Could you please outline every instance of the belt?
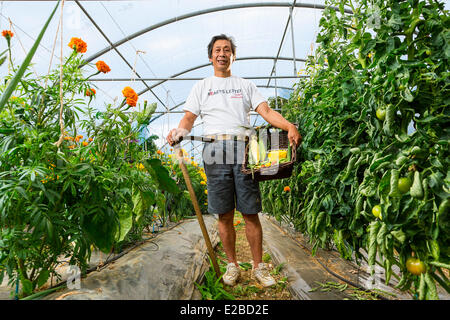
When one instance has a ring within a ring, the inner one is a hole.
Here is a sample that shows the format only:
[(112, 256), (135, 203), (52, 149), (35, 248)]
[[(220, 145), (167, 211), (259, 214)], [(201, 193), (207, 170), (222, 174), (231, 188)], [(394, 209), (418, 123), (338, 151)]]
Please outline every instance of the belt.
[(205, 137), (210, 139), (219, 140), (226, 140), (243, 141), (248, 141), (249, 137), (244, 135), (238, 135), (222, 134), (219, 134), (215, 135), (206, 135)]

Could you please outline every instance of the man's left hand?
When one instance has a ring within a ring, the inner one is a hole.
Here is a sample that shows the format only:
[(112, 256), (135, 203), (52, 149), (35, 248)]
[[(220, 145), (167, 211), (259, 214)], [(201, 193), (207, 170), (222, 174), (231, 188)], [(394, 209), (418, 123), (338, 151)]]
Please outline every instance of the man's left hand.
[(297, 148), (300, 144), (302, 140), (302, 137), (298, 131), (295, 125), (292, 124), (289, 129), (288, 132), (288, 137), (291, 147), (294, 143), (295, 144)]

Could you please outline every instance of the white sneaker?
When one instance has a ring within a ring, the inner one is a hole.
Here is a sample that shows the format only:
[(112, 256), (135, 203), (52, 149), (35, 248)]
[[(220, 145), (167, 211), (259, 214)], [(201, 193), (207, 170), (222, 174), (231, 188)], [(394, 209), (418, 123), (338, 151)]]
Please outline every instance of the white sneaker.
[(231, 286), (235, 285), (236, 282), (240, 275), (240, 268), (238, 267), (233, 263), (228, 263), (227, 266), (225, 274), (223, 276), (223, 280), (224, 284)]
[(276, 284), (276, 282), (274, 278), (269, 274), (269, 269), (267, 264), (265, 263), (259, 263), (258, 267), (252, 269), (252, 276), (258, 280), (263, 287), (268, 287)]

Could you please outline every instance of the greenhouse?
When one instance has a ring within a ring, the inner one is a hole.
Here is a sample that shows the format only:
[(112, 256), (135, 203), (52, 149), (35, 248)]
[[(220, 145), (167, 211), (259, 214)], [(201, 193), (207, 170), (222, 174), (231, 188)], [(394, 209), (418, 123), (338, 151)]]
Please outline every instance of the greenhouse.
[[(344, 300), (450, 300), (450, 156), (449, 68), (450, 48), (450, 1), (412, 0), (201, 1), (195, 0), (111, 1), (61, 0), (53, 1), (0, 1), (0, 286), (0, 300)], [(204, 310), (187, 307), (177, 315), (195, 315)]]

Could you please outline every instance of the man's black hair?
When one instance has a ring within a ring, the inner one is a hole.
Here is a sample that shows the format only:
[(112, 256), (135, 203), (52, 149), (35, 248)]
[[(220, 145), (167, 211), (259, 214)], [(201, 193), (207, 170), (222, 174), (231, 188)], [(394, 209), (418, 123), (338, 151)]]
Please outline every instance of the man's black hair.
[(212, 51), (214, 43), (218, 40), (226, 40), (230, 41), (231, 45), (232, 52), (235, 57), (236, 53), (236, 46), (234, 43), (234, 38), (230, 36), (228, 36), (224, 34), (220, 34), (213, 37), (208, 45), (208, 58), (212, 58)]

